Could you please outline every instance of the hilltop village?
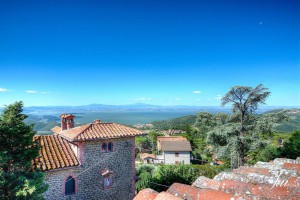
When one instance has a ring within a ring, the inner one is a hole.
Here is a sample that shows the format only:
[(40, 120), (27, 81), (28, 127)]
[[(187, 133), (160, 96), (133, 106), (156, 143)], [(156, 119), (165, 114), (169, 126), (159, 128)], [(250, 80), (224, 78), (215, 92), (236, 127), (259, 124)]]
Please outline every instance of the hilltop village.
[[(290, 123), (291, 116), (299, 114), (290, 110), (278, 110), (257, 115), (247, 111), (250, 107), (237, 106), (233, 113), (217, 113), (199, 112), (192, 123), (184, 117), (172, 124), (163, 122), (161, 130), (155, 130), (151, 125), (152, 131), (112, 122), (106, 122), (96, 119), (86, 124), (77, 124), (75, 114), (64, 113), (60, 115), (60, 124), (52, 128), (50, 134), (38, 134), (33, 129), (33, 125), (29, 125), (24, 122), (27, 117), (22, 111), (23, 102), (17, 102), (4, 108), (0, 118), (1, 141), (0, 164), (0, 194), (2, 199), (45, 199), (49, 200), (94, 199), (147, 200), (151, 199), (190, 200), (262, 200), (285, 199), (298, 200), (300, 195), (299, 185), (300, 181), (300, 131), (284, 132), (278, 131), (277, 127)], [(263, 86), (259, 86), (251, 91), (245, 90), (249, 92), (246, 102), (251, 100), (254, 91)], [(258, 101), (256, 97), (250, 101)]]
[[(135, 173), (136, 163), (141, 166), (170, 165), (189, 165), (192, 159), (191, 154), (192, 149), (189, 140), (182, 136), (166, 135), (157, 137), (157, 150), (160, 154), (139, 153), (136, 159), (135, 136), (145, 137), (145, 133), (141, 131), (115, 123), (107, 123), (96, 120), (89, 124), (75, 127), (75, 116), (71, 114), (61, 114), (61, 127), (54, 126), (52, 135), (35, 136), (35, 140), (41, 145), (39, 158), (35, 160), (34, 166), (46, 172), (45, 182), (50, 186), (43, 195), (45, 199), (132, 199), (136, 200), (167, 199), (175, 200), (184, 199), (198, 200), (233, 199), (296, 199), (300, 194), (298, 185), (300, 178), (300, 157), (295, 160), (289, 159), (276, 159), (272, 162), (259, 162), (252, 166), (239, 168), (231, 172), (221, 172), (212, 179), (201, 175), (190, 185), (175, 182), (164, 191), (159, 193), (152, 189), (143, 189), (137, 193), (135, 185), (138, 180)], [(211, 165), (222, 165), (225, 163), (216, 160)]]

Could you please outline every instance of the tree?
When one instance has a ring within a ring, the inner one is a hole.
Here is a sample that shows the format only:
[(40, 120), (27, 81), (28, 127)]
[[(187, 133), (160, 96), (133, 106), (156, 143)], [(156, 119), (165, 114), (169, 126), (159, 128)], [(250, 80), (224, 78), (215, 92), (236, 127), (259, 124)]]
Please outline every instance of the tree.
[(215, 126), (215, 120), (213, 118), (213, 114), (206, 112), (200, 112), (196, 114), (198, 115), (197, 116), (196, 121), (194, 125), (196, 129), (197, 129), (199, 134), (203, 135), (205, 134)]
[(244, 148), (245, 144), (243, 139), (247, 133), (247, 123), (251, 117), (251, 116), (257, 109), (260, 104), (265, 104), (265, 101), (270, 94), (267, 88), (264, 88), (262, 84), (261, 84), (254, 88), (242, 86), (236, 86), (231, 89), (221, 100), (223, 106), (229, 104), (233, 105), (233, 113), (239, 121), (238, 134), (236, 138), (237, 147), (237, 166), (241, 166), (244, 165)]
[(297, 159), (295, 158), (300, 157), (300, 130), (294, 132), (293, 133), (288, 142), (284, 144), (284, 146), (280, 151), (282, 157), (290, 158), (293, 159)]
[(47, 185), (43, 183), (44, 177), (44, 173), (38, 170), (33, 168), (32, 161), (38, 157), (38, 152), (39, 148), (37, 143), (33, 139), (35, 133), (33, 130), (33, 125), (28, 126), (23, 121), (28, 117), (22, 113), (23, 102), (17, 102), (5, 107), (0, 117), (0, 195), (1, 199), (43, 199), (41, 194), (47, 190)]

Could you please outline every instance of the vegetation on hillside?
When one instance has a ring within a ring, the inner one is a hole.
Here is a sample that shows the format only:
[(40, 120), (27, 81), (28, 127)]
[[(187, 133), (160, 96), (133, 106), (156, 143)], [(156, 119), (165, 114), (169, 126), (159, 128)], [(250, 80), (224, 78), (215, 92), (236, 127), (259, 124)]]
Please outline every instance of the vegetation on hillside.
[[(258, 115), (265, 115), (271, 113), (276, 113), (284, 111), (286, 114), (290, 119), (290, 121), (286, 122), (279, 123), (274, 126), (275, 131), (279, 133), (290, 133), (296, 130), (300, 130), (300, 109), (278, 109), (270, 111)], [(193, 115), (185, 116), (168, 120), (158, 121), (153, 122), (152, 124), (154, 125), (153, 129), (158, 130), (163, 130), (174, 129), (185, 130), (185, 128), (187, 124), (192, 125), (194, 125), (199, 117), (197, 117), (198, 113), (197, 115)], [(201, 113), (207, 113), (213, 115), (212, 113), (206, 112), (198, 112)]]
[(296, 131), (294, 131), (288, 141), (283, 147), (279, 149), (279, 155), (282, 157), (284, 157), (288, 158), (295, 159), (298, 157), (300, 157), (300, 130)]
[(185, 165), (183, 164), (179, 165), (156, 165), (158, 166), (150, 165), (142, 165), (138, 166), (136, 170), (136, 174), (139, 178), (136, 184), (137, 192), (145, 188), (151, 188), (157, 191), (164, 191), (175, 182), (192, 185), (191, 184), (195, 181), (197, 177), (201, 176), (205, 176), (209, 178), (213, 178), (217, 174), (226, 169), (226, 166), (221, 166), (199, 165)]
[(155, 121), (151, 123), (154, 125), (154, 129), (159, 130), (166, 130), (170, 129), (181, 130), (185, 130), (187, 124), (194, 124), (195, 120), (196, 120), (196, 116), (194, 115), (188, 115), (190, 116), (185, 116), (177, 118), (171, 119), (172, 120)]

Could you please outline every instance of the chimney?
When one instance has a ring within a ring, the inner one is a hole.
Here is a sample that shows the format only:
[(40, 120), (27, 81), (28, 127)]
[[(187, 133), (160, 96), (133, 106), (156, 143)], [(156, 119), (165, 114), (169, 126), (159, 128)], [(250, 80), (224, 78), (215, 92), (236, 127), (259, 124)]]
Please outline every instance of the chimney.
[(70, 129), (74, 128), (74, 120), (75, 116), (71, 114), (62, 114), (60, 115), (61, 119), (61, 130), (63, 130), (61, 131)]
[(102, 122), (98, 119), (97, 119), (95, 120), (94, 120), (93, 124), (98, 124)]

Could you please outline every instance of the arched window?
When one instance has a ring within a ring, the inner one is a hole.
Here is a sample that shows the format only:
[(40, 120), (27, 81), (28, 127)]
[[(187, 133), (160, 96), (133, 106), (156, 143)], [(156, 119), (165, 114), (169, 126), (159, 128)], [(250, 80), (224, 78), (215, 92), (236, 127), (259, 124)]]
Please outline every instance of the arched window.
[(114, 143), (110, 142), (108, 144), (108, 150), (106, 151), (111, 152), (113, 151), (113, 144)]
[(106, 188), (110, 188), (112, 185), (112, 179), (110, 177), (106, 177), (105, 179), (104, 177), (104, 186), (105, 190)]
[(104, 143), (102, 145), (102, 151), (106, 152), (107, 150), (107, 145), (108, 144)]
[(65, 184), (65, 195), (70, 195), (75, 193), (75, 179), (71, 176), (69, 176), (66, 181)]

